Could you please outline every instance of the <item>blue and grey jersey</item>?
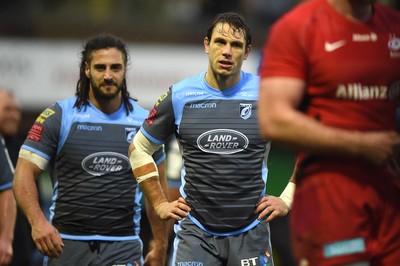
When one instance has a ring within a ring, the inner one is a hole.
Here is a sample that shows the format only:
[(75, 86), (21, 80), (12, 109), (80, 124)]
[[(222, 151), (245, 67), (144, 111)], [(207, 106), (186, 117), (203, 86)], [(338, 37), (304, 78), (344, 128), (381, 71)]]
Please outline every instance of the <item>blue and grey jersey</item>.
[(259, 134), (259, 128), (257, 119), (258, 77), (242, 71), (240, 82), (233, 87), (222, 91), (210, 87), (205, 80), (205, 73), (186, 79), (172, 86), (169, 91), (160, 98), (151, 111), (149, 116), (143, 124), (141, 130), (151, 141), (161, 144), (172, 134), (176, 135), (179, 144), (183, 155), (183, 164), (181, 193), (192, 209), (189, 216), (193, 222), (206, 231), (216, 235), (231, 235), (247, 231), (259, 223), (254, 210), (260, 197), (264, 195), (267, 177), (267, 169), (265, 163), (265, 158), (269, 151), (269, 142), (264, 141)]
[(14, 170), (13, 166), (8, 153), (3, 137), (0, 134), (0, 192), (7, 189), (11, 189), (12, 185)]
[[(110, 115), (105, 114), (97, 109), (90, 103), (79, 110), (73, 107), (77, 98), (73, 97), (55, 104), (41, 113), (32, 127), (22, 148), (33, 152), (49, 161), (49, 172), (53, 186), (53, 203), (50, 209), (52, 222), (60, 232), (63, 238), (75, 240), (110, 240), (115, 241), (137, 239), (139, 234), (141, 207), (140, 202), (142, 194), (132, 172), (127, 154), (130, 143), (143, 121), (148, 116), (148, 111), (140, 107), (131, 99), (134, 109), (127, 117), (123, 104), (118, 111)], [(154, 154), (154, 159), (158, 164), (165, 159), (165, 152), (161, 149)]]

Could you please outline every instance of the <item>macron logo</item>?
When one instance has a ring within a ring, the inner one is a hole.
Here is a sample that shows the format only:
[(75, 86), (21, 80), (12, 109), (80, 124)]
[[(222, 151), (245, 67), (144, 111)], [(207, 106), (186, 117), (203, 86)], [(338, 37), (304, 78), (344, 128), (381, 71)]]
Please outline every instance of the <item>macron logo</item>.
[(332, 42), (334, 43), (325, 42), (325, 46), (324, 47), (326, 52), (331, 52), (337, 50), (339, 48), (343, 47), (346, 43), (346, 41), (344, 40), (339, 40), (341, 41)]

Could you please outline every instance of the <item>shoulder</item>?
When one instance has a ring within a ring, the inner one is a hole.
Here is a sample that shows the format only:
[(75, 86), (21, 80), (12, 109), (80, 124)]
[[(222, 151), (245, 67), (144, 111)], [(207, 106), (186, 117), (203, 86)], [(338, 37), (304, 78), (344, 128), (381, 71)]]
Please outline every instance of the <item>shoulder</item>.
[(133, 107), (133, 111), (129, 113), (133, 114), (147, 116), (149, 112), (149, 110), (148, 110), (137, 103), (134, 99), (130, 98), (130, 100), (129, 100)]
[(400, 11), (396, 10), (395, 9), (385, 5), (378, 3), (377, 2), (374, 6), (376, 16), (377, 16), (388, 22), (388, 25), (392, 26), (398, 29), (400, 29)]
[(258, 82), (260, 78), (258, 75), (254, 75), (254, 74), (248, 72), (242, 71), (242, 78), (247, 81), (250, 82)]
[(258, 88), (260, 80), (260, 76), (252, 74), (252, 73), (242, 71), (242, 76), (241, 81), (243, 85), (243, 87), (254, 88), (258, 90)]
[(310, 0), (299, 4), (286, 13), (277, 20), (272, 27), (272, 29), (281, 29), (286, 31), (290, 30), (294, 32), (300, 32), (301, 28), (309, 26), (311, 27), (315, 27), (315, 21), (318, 20), (318, 17), (325, 16), (329, 11), (330, 7), (326, 0)]
[(58, 101), (52, 106), (57, 106), (57, 105), (61, 107), (61, 108), (66, 110), (71, 109), (73, 108), (76, 102), (76, 96), (71, 97), (64, 100)]
[(172, 86), (171, 85), (171, 90), (173, 89), (174, 93), (175, 92), (178, 90), (184, 89), (186, 88), (195, 86), (199, 86), (203, 83), (205, 72), (201, 72), (193, 76), (185, 78)]

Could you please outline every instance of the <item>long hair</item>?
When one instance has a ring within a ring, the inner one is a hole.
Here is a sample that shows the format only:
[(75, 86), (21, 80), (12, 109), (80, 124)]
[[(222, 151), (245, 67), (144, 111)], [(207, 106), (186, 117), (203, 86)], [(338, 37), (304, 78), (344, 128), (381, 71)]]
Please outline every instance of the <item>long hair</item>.
[(246, 49), (250, 46), (252, 41), (251, 34), (250, 30), (246, 22), (242, 16), (235, 12), (228, 12), (224, 13), (219, 13), (211, 23), (207, 31), (207, 37), (210, 41), (213, 30), (218, 23), (227, 23), (233, 30), (238, 31), (242, 31), (244, 34), (245, 39), (246, 43), (245, 45)]
[[(122, 53), (125, 66), (125, 68), (128, 64), (129, 58), (129, 54), (126, 46), (124, 42), (119, 38), (109, 34), (104, 34), (93, 37), (85, 44), (81, 53), (81, 59), (80, 68), (79, 79), (76, 86), (76, 93), (77, 99), (74, 106), (80, 109), (84, 106), (88, 106), (89, 102), (90, 78), (87, 77), (85, 72), (86, 62), (89, 66), (92, 59), (92, 53), (97, 50), (109, 48), (116, 48)], [(133, 110), (133, 106), (129, 101), (130, 95), (127, 89), (126, 78), (124, 77), (121, 90), (123, 102), (127, 114)]]

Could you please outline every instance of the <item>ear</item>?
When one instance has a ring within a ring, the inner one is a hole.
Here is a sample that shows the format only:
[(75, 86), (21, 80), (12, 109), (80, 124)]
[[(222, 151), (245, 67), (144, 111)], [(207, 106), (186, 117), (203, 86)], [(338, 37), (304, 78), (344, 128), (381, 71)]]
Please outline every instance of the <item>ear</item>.
[(209, 52), (209, 39), (206, 37), (205, 37), (203, 42), (204, 44), (205, 53), (208, 54)]
[(245, 61), (248, 57), (252, 49), (252, 47), (253, 46), (249, 45), (246, 50), (245, 54), (244, 55), (244, 59)]
[(90, 70), (88, 65), (86, 61), (85, 64), (85, 73), (87, 78), (90, 78)]

